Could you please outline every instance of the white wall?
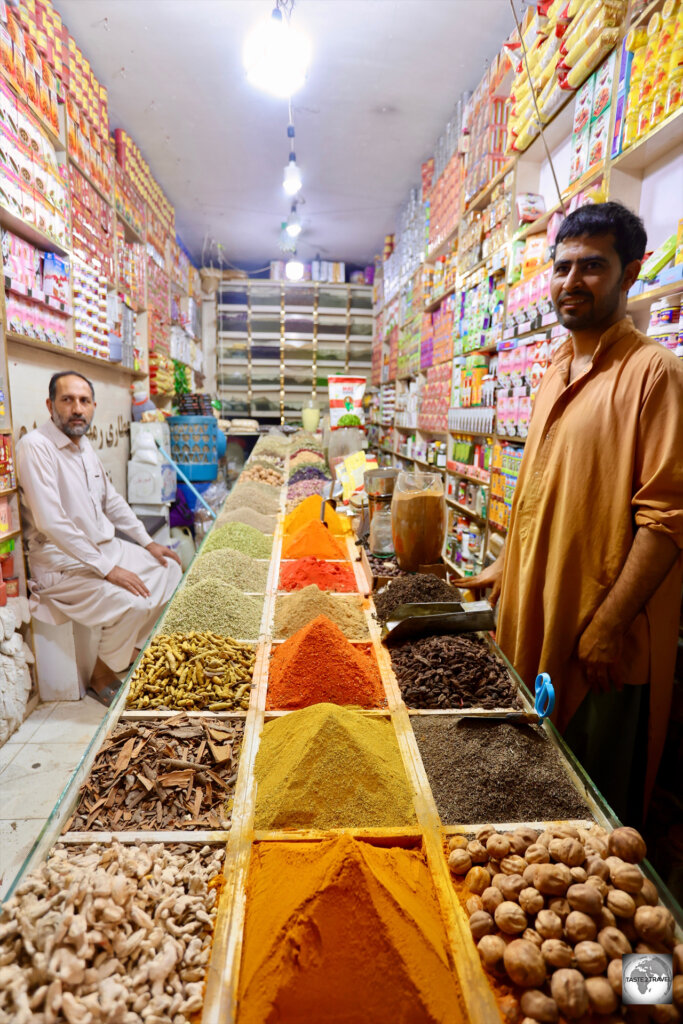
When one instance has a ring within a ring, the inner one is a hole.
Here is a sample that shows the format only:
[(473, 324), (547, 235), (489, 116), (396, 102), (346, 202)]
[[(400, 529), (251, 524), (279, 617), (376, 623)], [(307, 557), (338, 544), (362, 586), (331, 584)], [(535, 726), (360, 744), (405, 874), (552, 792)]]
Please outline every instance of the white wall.
[(126, 498), (127, 463), (129, 454), (129, 427), (131, 411), (130, 376), (112, 369), (82, 364), (54, 353), (35, 350), (8, 342), (9, 381), (15, 441), (26, 432), (45, 422), (49, 416), (44, 403), (48, 395), (48, 383), (52, 374), (64, 370), (73, 370), (82, 373), (91, 380), (95, 389), (97, 408), (89, 437), (102, 461), (108, 476), (119, 493)]

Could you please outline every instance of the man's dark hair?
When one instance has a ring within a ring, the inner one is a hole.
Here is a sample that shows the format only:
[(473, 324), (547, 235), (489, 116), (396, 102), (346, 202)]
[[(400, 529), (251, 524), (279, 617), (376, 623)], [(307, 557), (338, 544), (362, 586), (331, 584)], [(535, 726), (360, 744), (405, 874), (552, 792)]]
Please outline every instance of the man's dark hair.
[(629, 263), (635, 260), (642, 260), (647, 246), (647, 236), (642, 219), (620, 203), (611, 201), (603, 203), (585, 205), (569, 214), (560, 226), (555, 243), (555, 251), (558, 244), (566, 240), (584, 236), (606, 235), (610, 234), (614, 236), (614, 247), (619, 257), (623, 269)]
[(53, 374), (49, 383), (49, 397), (50, 401), (54, 402), (56, 398), (57, 388), (57, 381), (62, 378), (68, 376), (76, 376), (83, 380), (89, 385), (93, 400), (95, 397), (94, 387), (91, 381), (83, 375), (75, 371), (64, 371)]

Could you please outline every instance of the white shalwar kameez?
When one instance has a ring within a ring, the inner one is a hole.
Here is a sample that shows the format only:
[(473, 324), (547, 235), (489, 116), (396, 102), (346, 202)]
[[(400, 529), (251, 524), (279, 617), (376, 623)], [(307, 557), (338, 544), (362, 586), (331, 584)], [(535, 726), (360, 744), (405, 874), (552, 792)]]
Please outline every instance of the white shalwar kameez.
[[(162, 610), (180, 581), (181, 569), (171, 558), (164, 567), (144, 548), (153, 541), (133, 512), (112, 486), (93, 447), (85, 437), (72, 440), (50, 421), (21, 438), (17, 445), (17, 465), (31, 574), (31, 612), (40, 620), (58, 625), (70, 619), (91, 628), (102, 628), (98, 656), (115, 672), (124, 671), (132, 661), (134, 650), (144, 644)], [(104, 579), (115, 566), (136, 572), (151, 594), (144, 598)], [(135, 543), (114, 537), (116, 528)]]

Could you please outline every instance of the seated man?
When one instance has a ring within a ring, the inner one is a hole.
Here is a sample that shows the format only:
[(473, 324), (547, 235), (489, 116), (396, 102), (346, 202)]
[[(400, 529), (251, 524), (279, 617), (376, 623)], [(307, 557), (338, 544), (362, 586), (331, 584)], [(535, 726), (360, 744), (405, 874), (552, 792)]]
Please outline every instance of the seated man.
[[(96, 409), (93, 384), (81, 374), (69, 371), (52, 375), (46, 404), (52, 419), (20, 439), (17, 446), (17, 465), (31, 572), (32, 610), (44, 621), (58, 623), (67, 618), (89, 627), (102, 627), (97, 661), (88, 692), (102, 703), (110, 704), (120, 684), (115, 675), (126, 670), (147, 638), (162, 609), (181, 578), (180, 560), (175, 553), (152, 540), (137, 518), (108, 480), (102, 464), (86, 436)], [(115, 538), (115, 528), (128, 536), (133, 543)]]

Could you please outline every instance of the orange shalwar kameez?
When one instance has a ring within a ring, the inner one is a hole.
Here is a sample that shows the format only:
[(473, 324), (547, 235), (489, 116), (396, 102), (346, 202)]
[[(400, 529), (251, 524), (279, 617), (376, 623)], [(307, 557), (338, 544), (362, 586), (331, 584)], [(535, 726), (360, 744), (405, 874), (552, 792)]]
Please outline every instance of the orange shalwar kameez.
[[(589, 369), (570, 384), (569, 375), (573, 354), (571, 340), (560, 346), (537, 394), (513, 503), (506, 547), (497, 639), (525, 682), (532, 687), (537, 672), (549, 672), (556, 690), (555, 723), (562, 733), (589, 690), (576, 655), (578, 640), (622, 571), (638, 527), (665, 532), (680, 550), (683, 546), (683, 362), (635, 329), (627, 316), (603, 333)], [(664, 744), (670, 708), (683, 575), (683, 556), (677, 561), (627, 633), (616, 674), (626, 685), (650, 684), (650, 710), (645, 795), (649, 798)]]

